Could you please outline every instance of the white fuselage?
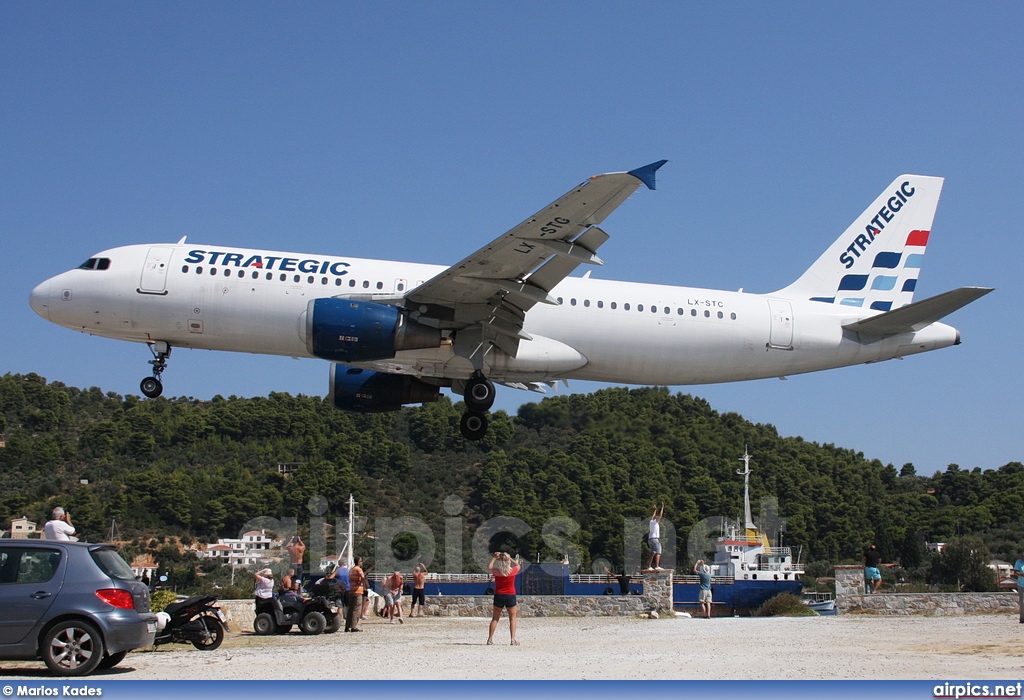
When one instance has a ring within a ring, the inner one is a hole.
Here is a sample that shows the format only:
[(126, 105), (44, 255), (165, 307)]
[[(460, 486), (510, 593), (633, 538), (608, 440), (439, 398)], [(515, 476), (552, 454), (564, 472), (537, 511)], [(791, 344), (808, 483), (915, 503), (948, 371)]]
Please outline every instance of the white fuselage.
[[(860, 309), (776, 296), (573, 277), (564, 280), (550, 292), (562, 302), (556, 306), (539, 304), (527, 313), (524, 331), (534, 339), (521, 341), (514, 359), (492, 347), (486, 360), (487, 376), (499, 382), (549, 381), (566, 378), (635, 384), (681, 385), (736, 381), (787, 375), (884, 360), (957, 344), (957, 330), (937, 322), (919, 330), (867, 343), (841, 325), (874, 313)], [(307, 304), (315, 298), (358, 295), (362, 299), (395, 299), (446, 269), (442, 266), (183, 244), (121, 246), (96, 255), (109, 261), (105, 269), (74, 269), (51, 278), (32, 291), (31, 304), (38, 313), (56, 324), (95, 335), (138, 342), (166, 342), (171, 346), (302, 357), (307, 357)], [(399, 352), (395, 358), (357, 364), (367, 368), (443, 379), (465, 379), (473, 370), (469, 361), (454, 354), (451, 343), (442, 342), (439, 348)]]

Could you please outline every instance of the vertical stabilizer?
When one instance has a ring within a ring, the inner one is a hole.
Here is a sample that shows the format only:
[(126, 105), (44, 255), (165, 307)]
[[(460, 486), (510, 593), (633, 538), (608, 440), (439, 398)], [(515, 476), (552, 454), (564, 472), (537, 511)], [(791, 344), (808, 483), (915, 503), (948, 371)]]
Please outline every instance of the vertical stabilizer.
[(796, 282), (772, 295), (797, 299), (807, 299), (869, 310), (887, 311), (905, 306), (912, 301), (943, 183), (943, 178), (915, 175), (901, 175), (885, 190)]

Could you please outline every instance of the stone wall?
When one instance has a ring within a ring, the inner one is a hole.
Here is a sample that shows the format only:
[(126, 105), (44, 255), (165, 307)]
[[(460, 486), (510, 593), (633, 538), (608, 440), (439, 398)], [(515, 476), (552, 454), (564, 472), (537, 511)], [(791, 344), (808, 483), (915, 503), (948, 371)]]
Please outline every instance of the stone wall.
[(898, 593), (884, 591), (873, 594), (866, 594), (864, 585), (863, 566), (836, 566), (836, 606), (839, 613), (860, 612), (869, 612), (888, 615), (906, 615), (917, 614), (942, 615), (1015, 613), (1019, 610), (1016, 591), (1006, 591), (982, 593)]
[[(672, 570), (642, 572), (644, 594), (627, 596), (577, 596), (521, 595), (517, 596), (520, 617), (578, 616), (637, 616), (656, 612), (660, 615), (665, 615), (673, 611)], [(426, 615), (444, 617), (491, 617), (493, 596), (436, 596), (427, 595), (424, 610)], [(255, 611), (254, 600), (220, 600), (219, 604), (233, 631), (251, 632)], [(406, 612), (409, 604), (408, 595), (404, 600)]]

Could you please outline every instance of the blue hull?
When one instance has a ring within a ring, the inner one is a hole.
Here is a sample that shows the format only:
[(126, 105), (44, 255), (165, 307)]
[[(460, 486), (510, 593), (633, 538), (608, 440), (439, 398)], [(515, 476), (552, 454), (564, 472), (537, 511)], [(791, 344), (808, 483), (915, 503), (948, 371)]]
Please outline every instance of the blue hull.
[[(799, 597), (802, 592), (802, 581), (762, 581), (742, 580), (729, 584), (716, 584), (712, 586), (713, 607), (716, 613), (724, 607), (727, 614), (748, 613), (754, 610), (771, 598), (781, 593), (790, 593)], [(698, 609), (699, 586), (694, 583), (674, 583), (673, 588), (674, 608), (681, 610)]]
[[(798, 581), (758, 581), (743, 580), (728, 584), (716, 584), (712, 587), (715, 614), (744, 614), (756, 609), (769, 599), (783, 592), (801, 596), (802, 583)], [(474, 596), (489, 595), (493, 593), (493, 584), (489, 582), (428, 581), (424, 590), (427, 596)], [(532, 593), (542, 595), (546, 594), (576, 596), (620, 595), (619, 583), (576, 583), (563, 578), (555, 590)], [(679, 610), (692, 610), (698, 608), (698, 585), (694, 583), (674, 583), (673, 588), (674, 607)], [(630, 584), (630, 595), (642, 595), (643, 586), (638, 581)], [(520, 581), (516, 581), (518, 590), (524, 590)]]

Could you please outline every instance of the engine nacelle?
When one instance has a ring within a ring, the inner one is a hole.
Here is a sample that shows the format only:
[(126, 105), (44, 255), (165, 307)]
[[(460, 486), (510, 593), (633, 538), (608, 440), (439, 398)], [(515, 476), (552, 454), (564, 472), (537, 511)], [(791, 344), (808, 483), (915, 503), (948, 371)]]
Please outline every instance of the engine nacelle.
[(411, 376), (382, 373), (332, 363), (329, 397), (333, 405), (340, 409), (368, 413), (400, 410), (405, 404), (434, 402), (439, 398), (440, 388)]
[(438, 347), (441, 340), (440, 331), (410, 321), (397, 307), (365, 301), (333, 298), (319, 298), (308, 302), (306, 318), (306, 347), (313, 356), (339, 362), (360, 362), (394, 357), (397, 351)]

